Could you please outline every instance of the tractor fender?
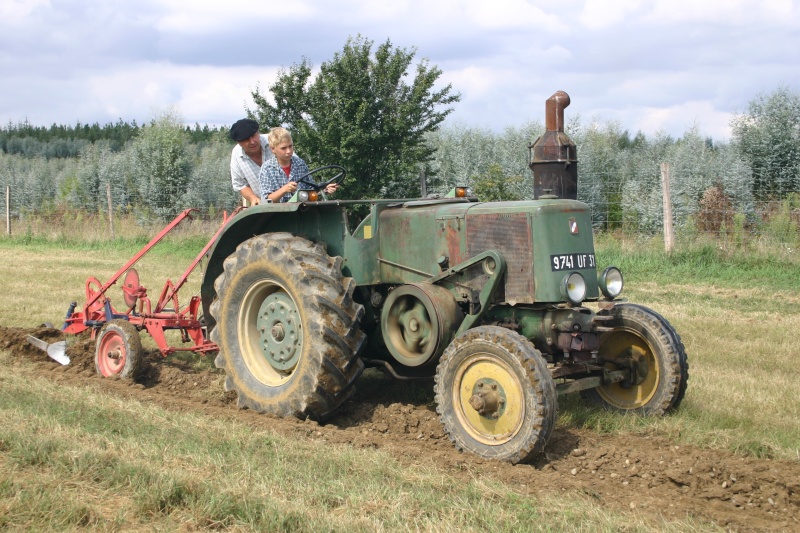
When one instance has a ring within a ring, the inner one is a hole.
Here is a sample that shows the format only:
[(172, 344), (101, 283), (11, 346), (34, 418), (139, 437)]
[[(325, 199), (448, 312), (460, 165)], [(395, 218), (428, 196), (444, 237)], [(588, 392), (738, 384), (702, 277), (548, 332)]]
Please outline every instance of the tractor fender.
[(280, 231), (291, 231), (295, 227), (303, 204), (295, 203), (281, 203), (279, 204), (263, 204), (246, 208), (241, 211), (228, 221), (208, 252), (206, 268), (203, 274), (201, 289), (201, 297), (204, 315), (209, 334), (215, 325), (210, 313), (210, 305), (217, 296), (214, 286), (214, 282), (223, 271), (224, 260), (231, 255), (241, 243), (257, 235), (269, 232)]
[(325, 244), (329, 256), (344, 256), (344, 243), (347, 231), (346, 205), (337, 201), (323, 201), (310, 203), (294, 202), (261, 204), (244, 209), (231, 218), (216, 239), (208, 253), (208, 262), (203, 278), (201, 289), (201, 296), (208, 334), (213, 330), (214, 324), (210, 314), (210, 306), (217, 296), (214, 286), (215, 281), (223, 272), (224, 261), (235, 252), (239, 245), (256, 236), (268, 233), (283, 232), (302, 237), (316, 243)]

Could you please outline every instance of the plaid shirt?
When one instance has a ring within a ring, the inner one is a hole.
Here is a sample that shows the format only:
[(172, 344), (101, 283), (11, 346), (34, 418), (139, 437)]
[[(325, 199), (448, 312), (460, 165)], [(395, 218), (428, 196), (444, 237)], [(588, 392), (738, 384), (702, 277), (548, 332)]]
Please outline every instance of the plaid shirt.
[[(232, 184), (234, 191), (238, 191), (249, 185), (256, 195), (260, 197), (259, 176), (260, 167), (246, 154), (241, 146), (237, 144), (233, 147), (231, 155), (230, 169)], [(268, 145), (267, 136), (263, 134), (259, 136), (262, 149), (262, 159), (267, 160), (274, 157), (271, 152)]]
[[(265, 162), (260, 169), (259, 178), (262, 200), (267, 199), (269, 195), (279, 189), (290, 181), (296, 181), (306, 175), (309, 171), (307, 164), (297, 155), (293, 154), (291, 160), (291, 169), (288, 177), (278, 161), (274, 156)], [(287, 202), (291, 197), (293, 193), (286, 193), (280, 200), (280, 202)], [(298, 183), (298, 189), (311, 189), (312, 187), (302, 183)]]

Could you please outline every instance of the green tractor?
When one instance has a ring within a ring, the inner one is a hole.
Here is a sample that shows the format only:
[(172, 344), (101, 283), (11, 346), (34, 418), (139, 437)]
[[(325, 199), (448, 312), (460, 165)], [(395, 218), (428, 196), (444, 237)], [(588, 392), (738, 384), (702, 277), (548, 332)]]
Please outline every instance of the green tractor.
[[(226, 372), (225, 389), (237, 393), (239, 406), (267, 413), (320, 420), (330, 417), (350, 397), (365, 366), (378, 367), (397, 379), (433, 378), (436, 406), (443, 428), (458, 449), (512, 463), (527, 462), (541, 453), (555, 425), (559, 395), (578, 392), (590, 401), (617, 410), (660, 416), (679, 406), (689, 378), (686, 352), (679, 336), (665, 318), (645, 307), (620, 301), (624, 277), (613, 265), (601, 270), (595, 260), (590, 207), (577, 200), (576, 147), (563, 131), (563, 109), (570, 101), (560, 90), (547, 101), (547, 132), (530, 147), (535, 186), (534, 201), (480, 202), (465, 188), (456, 188), (445, 196), (414, 199), (343, 201), (319, 199), (324, 185), (344, 179), (344, 170), (335, 166), (336, 176), (311, 190), (299, 191), (291, 202), (263, 204), (243, 210), (228, 222), (209, 252), (201, 293), (209, 338), (220, 347), (214, 363)], [(370, 211), (358, 224), (351, 224), (352, 210), (365, 204)]]

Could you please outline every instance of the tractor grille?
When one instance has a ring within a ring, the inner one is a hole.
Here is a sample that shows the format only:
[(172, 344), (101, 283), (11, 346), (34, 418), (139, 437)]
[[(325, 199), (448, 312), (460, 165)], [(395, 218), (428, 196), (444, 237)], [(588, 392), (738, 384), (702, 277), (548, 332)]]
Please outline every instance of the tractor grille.
[(466, 229), (468, 258), (489, 250), (495, 250), (505, 259), (507, 268), (505, 282), (505, 301), (511, 304), (534, 302), (533, 253), (529, 221), (527, 213), (512, 213), (508, 214), (479, 214), (467, 216)]

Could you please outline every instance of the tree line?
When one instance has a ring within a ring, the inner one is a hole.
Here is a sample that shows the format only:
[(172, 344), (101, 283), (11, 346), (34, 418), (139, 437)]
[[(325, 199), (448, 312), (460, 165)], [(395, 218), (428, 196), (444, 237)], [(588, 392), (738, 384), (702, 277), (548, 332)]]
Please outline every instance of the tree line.
[[(116, 152), (121, 150), (138, 135), (144, 125), (140, 127), (134, 119), (131, 123), (124, 122), (121, 118), (115, 123), (109, 123), (102, 125), (96, 122), (92, 124), (60, 125), (54, 123), (48, 127), (34, 125), (26, 120), (16, 123), (9, 122), (6, 126), (0, 126), (0, 151), (5, 154), (16, 154), (28, 157), (63, 158), (78, 157), (85, 146), (99, 142), (106, 144), (111, 151)], [(226, 129), (217, 127), (201, 126), (196, 123), (193, 127), (185, 126), (183, 128), (188, 141), (193, 144), (200, 144), (208, 142), (225, 134)]]
[[(358, 35), (312, 76), (313, 66), (306, 59), (282, 72), (265, 91), (258, 87), (252, 92), (255, 107), (244, 112), (264, 125), (284, 125), (292, 131), (297, 151), (311, 167), (339, 163), (350, 171), (339, 198), (418, 197), (422, 183), (428, 193), (441, 193), (455, 185), (469, 185), (484, 200), (533, 198), (533, 179), (529, 167), (529, 146), (545, 131), (542, 122), (532, 121), (498, 130), (445, 121), (461, 96), (449, 85), (441, 87), (436, 83), (442, 72), (424, 60), (416, 60), (416, 49), (395, 48), (389, 40), (378, 45)], [(673, 212), (678, 226), (703, 220), (716, 226), (747, 225), (755, 228), (765, 218), (764, 206), (778, 202), (791, 218), (800, 212), (800, 93), (782, 86), (770, 93), (757, 95), (744, 112), (732, 118), (732, 140), (720, 143), (702, 135), (696, 126), (677, 139), (662, 133), (649, 137), (639, 132), (633, 135), (616, 122), (585, 121), (579, 116), (569, 117), (565, 129), (578, 147), (579, 199), (591, 203), (598, 228), (626, 227), (639, 231), (657, 231), (662, 223), (659, 164), (671, 163)], [(0, 186), (11, 186), (13, 211), (20, 216), (69, 210), (103, 211), (107, 205), (106, 190), (110, 185), (116, 209), (146, 217), (168, 218), (186, 207), (214, 210), (231, 209), (239, 200), (231, 188), (228, 169), (232, 145), (226, 127), (186, 126), (175, 109), (165, 110), (146, 124), (126, 123), (39, 127), (26, 122), (0, 127)], [(709, 216), (712, 210), (726, 210), (725, 216)]]

